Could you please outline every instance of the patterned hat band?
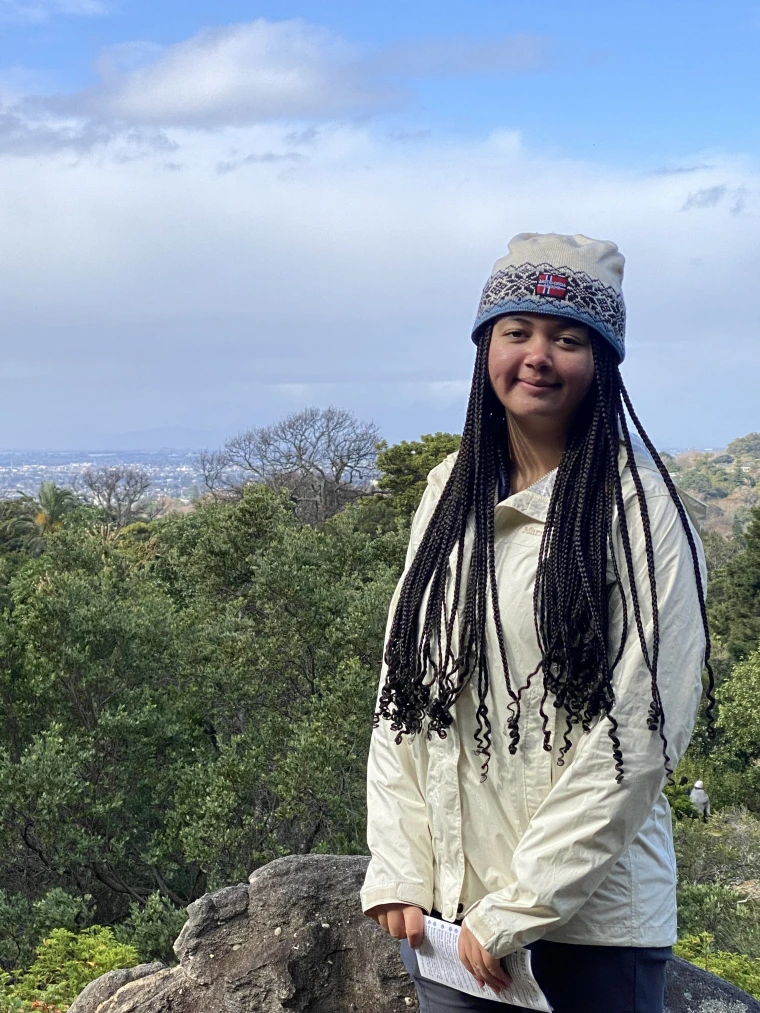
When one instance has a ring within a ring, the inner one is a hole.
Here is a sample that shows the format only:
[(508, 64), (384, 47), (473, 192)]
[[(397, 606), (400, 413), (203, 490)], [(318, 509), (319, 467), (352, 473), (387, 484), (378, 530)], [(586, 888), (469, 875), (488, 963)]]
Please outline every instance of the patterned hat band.
[(525, 263), (510, 266), (494, 272), (484, 288), (472, 334), (473, 341), (477, 342), (483, 325), (499, 316), (509, 313), (530, 312), (567, 317), (593, 328), (611, 344), (617, 353), (620, 361), (624, 358), (625, 308), (622, 293), (581, 271), (575, 271), (568, 267), (557, 267), (547, 263), (537, 264)]

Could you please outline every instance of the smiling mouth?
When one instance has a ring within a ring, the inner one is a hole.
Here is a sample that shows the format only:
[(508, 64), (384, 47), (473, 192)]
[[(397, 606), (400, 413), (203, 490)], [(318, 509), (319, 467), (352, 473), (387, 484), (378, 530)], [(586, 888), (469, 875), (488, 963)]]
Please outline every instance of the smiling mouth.
[(559, 383), (554, 384), (542, 383), (535, 383), (529, 380), (521, 378), (517, 378), (517, 381), (525, 385), (538, 389), (556, 389), (560, 387)]

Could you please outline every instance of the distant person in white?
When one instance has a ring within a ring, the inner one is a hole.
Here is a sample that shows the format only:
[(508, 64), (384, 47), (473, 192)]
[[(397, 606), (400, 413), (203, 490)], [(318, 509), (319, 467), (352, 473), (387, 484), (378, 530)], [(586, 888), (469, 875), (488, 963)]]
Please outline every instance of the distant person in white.
[(702, 819), (706, 821), (711, 814), (710, 802), (708, 793), (704, 789), (703, 781), (698, 779), (690, 793), (690, 798), (693, 805), (702, 815)]

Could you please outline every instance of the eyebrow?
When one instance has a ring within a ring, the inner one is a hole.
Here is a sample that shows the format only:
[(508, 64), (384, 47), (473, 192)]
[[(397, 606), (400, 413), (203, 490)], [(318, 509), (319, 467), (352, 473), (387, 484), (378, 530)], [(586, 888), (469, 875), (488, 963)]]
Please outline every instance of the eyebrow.
[[(556, 317), (556, 321), (561, 328), (573, 328), (584, 332), (588, 330), (587, 325), (569, 318), (561, 317)], [(528, 325), (532, 325), (536, 322), (529, 318), (511, 314), (503, 318), (505, 323), (522, 323)]]

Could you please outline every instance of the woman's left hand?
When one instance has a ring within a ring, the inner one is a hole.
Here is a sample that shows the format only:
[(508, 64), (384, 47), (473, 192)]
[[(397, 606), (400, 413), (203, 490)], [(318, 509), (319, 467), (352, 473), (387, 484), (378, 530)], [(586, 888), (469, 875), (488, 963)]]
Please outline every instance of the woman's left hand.
[(466, 968), (481, 986), (486, 985), (498, 993), (511, 983), (511, 979), (502, 967), (500, 961), (485, 950), (466, 926), (462, 925), (458, 941), (458, 951), (460, 959)]

